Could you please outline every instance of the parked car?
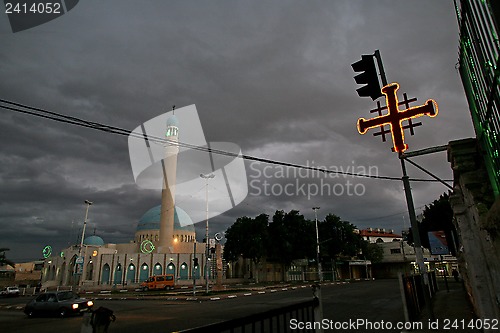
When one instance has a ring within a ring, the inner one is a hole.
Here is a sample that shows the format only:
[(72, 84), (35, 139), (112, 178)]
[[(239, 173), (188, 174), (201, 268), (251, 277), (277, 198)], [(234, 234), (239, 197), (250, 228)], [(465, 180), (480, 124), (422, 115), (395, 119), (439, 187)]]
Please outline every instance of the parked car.
[(0, 296), (5, 297), (15, 297), (19, 296), (20, 292), (18, 287), (6, 287), (4, 290), (0, 291)]
[(70, 291), (60, 291), (58, 292), (45, 292), (40, 294), (26, 304), (24, 311), (30, 318), (36, 315), (56, 315), (61, 317), (65, 317), (72, 314), (79, 314), (81, 315), (85, 312), (91, 312), (93, 305), (93, 301), (81, 298), (76, 294)]

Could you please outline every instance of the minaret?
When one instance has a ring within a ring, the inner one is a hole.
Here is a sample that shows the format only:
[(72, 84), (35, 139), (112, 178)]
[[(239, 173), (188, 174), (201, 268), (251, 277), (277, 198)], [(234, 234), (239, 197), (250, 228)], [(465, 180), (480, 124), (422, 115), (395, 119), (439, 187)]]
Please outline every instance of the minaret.
[(165, 143), (165, 157), (162, 161), (163, 181), (160, 221), (160, 230), (158, 248), (158, 253), (173, 253), (174, 215), (175, 199), (177, 156), (179, 151), (178, 142), (178, 121), (175, 113), (167, 119), (165, 138), (169, 141)]

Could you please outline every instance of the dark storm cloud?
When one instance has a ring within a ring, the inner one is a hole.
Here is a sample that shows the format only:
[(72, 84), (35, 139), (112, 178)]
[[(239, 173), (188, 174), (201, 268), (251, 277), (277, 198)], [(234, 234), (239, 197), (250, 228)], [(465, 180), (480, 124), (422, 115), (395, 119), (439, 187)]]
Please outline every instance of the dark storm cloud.
[[(177, 106), (196, 104), (207, 141), (236, 142), (245, 154), (300, 164), (314, 163), (324, 166), (376, 166), (380, 175), (398, 177), (401, 173), (397, 157), (390, 152), (391, 144), (372, 136), (372, 130), (362, 137), (356, 130), (357, 117), (368, 118), (375, 105), (370, 99), (358, 98), (350, 64), (380, 48), (389, 81), (399, 81), (402, 91), (422, 102), (432, 97), (439, 103), (440, 113), (435, 119), (421, 118), (423, 126), (416, 128), (416, 136), (406, 138), (411, 150), (445, 144), (450, 140), (473, 135), (462, 86), (456, 69), (458, 31), (452, 1), (293, 1), (260, 3), (247, 1), (183, 2), (167, 1), (83, 1), (69, 13), (44, 25), (12, 35), (7, 20), (0, 19), (1, 50), (0, 97), (85, 119), (130, 129)], [(160, 203), (159, 193), (135, 186), (128, 155), (127, 138), (32, 117), (2, 110), (0, 140), (0, 226), (0, 245), (12, 247), (12, 259), (35, 259), (45, 243), (61, 248), (78, 237), (85, 211), (84, 199), (94, 201), (89, 213), (89, 232), (96, 226), (98, 234), (110, 242), (126, 242), (132, 238), (138, 220), (147, 209)], [(361, 197), (317, 195), (312, 198), (282, 195), (260, 196), (251, 195), (237, 207), (213, 219), (213, 231), (223, 230), (242, 215), (273, 214), (275, 210), (299, 209), (309, 218), (313, 218), (312, 206), (321, 206), (320, 217), (332, 212), (357, 225), (398, 229), (404, 228), (405, 205), (401, 182), (365, 179), (354, 179), (367, 190)], [(428, 204), (447, 189), (440, 184), (412, 183), (416, 208)], [(416, 160), (441, 177), (451, 179), (451, 171), (444, 152)], [(284, 186), (295, 179), (274, 177), (269, 183)], [(428, 177), (412, 167), (407, 167), (412, 178)], [(189, 124), (181, 124), (181, 142), (183, 130), (189, 130)], [(248, 175), (255, 173), (246, 162)], [(318, 179), (304, 179), (308, 185)]]

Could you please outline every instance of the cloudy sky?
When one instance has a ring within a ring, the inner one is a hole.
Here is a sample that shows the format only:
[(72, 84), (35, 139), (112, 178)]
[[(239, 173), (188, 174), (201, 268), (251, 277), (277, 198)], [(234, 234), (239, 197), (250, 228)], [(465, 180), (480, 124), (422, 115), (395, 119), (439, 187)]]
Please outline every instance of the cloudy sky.
[[(421, 104), (431, 97), (440, 105), (437, 118), (419, 118), (423, 125), (415, 129), (416, 135), (405, 139), (411, 150), (446, 144), (450, 141), (474, 135), (461, 82), (456, 67), (458, 56), (458, 30), (453, 1), (418, 0), (336, 1), (159, 1), (87, 0), (56, 20), (13, 34), (6, 14), (0, 13), (0, 98), (130, 130), (172, 109), (195, 104), (206, 141), (235, 143), (247, 155), (294, 164), (323, 166), (329, 169), (391, 177), (401, 177), (400, 163), (389, 142), (384, 142), (371, 130), (365, 135), (357, 134), (356, 123), (359, 117), (369, 118), (376, 105), (371, 99), (358, 97), (351, 64), (379, 48), (389, 82), (399, 82), (401, 89)], [(89, 214), (88, 234), (95, 230), (107, 242), (126, 242), (132, 238), (139, 219), (144, 212), (161, 201), (158, 190), (141, 188), (135, 182), (130, 160), (127, 137), (56, 122), (0, 108), (0, 247), (9, 247), (8, 257), (16, 261), (39, 259), (43, 246), (49, 245), (58, 250), (77, 241), (85, 215), (85, 199), (93, 201)], [(235, 181), (239, 189), (248, 187), (248, 196), (235, 207), (210, 220), (211, 233), (224, 230), (238, 217), (298, 209), (308, 218), (314, 219), (312, 207), (319, 206), (318, 219), (332, 212), (358, 226), (400, 230), (409, 226), (402, 181), (320, 175), (269, 164), (245, 161), (246, 175)], [(448, 189), (440, 183), (412, 182), (413, 194), (417, 213)], [(445, 152), (413, 159), (443, 179), (453, 178)], [(177, 200), (202, 214), (205, 210), (205, 189), (201, 187), (181, 195)], [(215, 183), (208, 186), (213, 198), (227, 196), (226, 188)], [(407, 166), (411, 178), (430, 178), (412, 166)], [(179, 163), (180, 173), (195, 167), (191, 162)], [(191, 129), (190, 124), (180, 123), (180, 138)], [(200, 222), (197, 226), (201, 238), (205, 224)]]

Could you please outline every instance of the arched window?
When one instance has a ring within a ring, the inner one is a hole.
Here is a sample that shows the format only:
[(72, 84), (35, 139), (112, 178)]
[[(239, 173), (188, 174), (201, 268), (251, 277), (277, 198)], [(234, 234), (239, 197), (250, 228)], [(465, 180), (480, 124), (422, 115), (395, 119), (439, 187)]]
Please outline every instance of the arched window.
[(142, 282), (148, 279), (149, 275), (149, 268), (147, 264), (145, 263), (144, 262), (141, 266), (140, 272), (139, 275), (139, 282)]
[(180, 267), (180, 269), (179, 276), (181, 280), (187, 280), (188, 278), (188, 265), (184, 262), (183, 262)]
[(110, 270), (110, 266), (106, 263), (103, 267), (102, 271), (101, 284), (107, 285), (108, 283), (109, 285)]
[(384, 241), (380, 238), (379, 237), (376, 241), (376, 243), (383, 243)]
[(55, 266), (52, 266), (51, 275), (51, 279), (49, 280), (55, 280), (56, 272)]
[(92, 280), (93, 272), (93, 264), (92, 260), (90, 260), (87, 265), (86, 270), (86, 275), (85, 279), (88, 280)]
[(118, 264), (115, 270), (114, 279), (114, 284), (120, 284), (122, 283), (122, 279), (123, 273), (121, 264)]
[(135, 265), (131, 263), (128, 267), (127, 270), (126, 281), (129, 283), (134, 283), (135, 281), (135, 273), (136, 275)]
[(59, 278), (59, 285), (65, 285), (66, 281), (66, 262), (63, 262), (60, 273)]
[(154, 265), (153, 274), (154, 275), (162, 275), (162, 265), (158, 262)]
[(167, 265), (166, 274), (173, 274), (175, 277), (175, 265), (171, 262)]

